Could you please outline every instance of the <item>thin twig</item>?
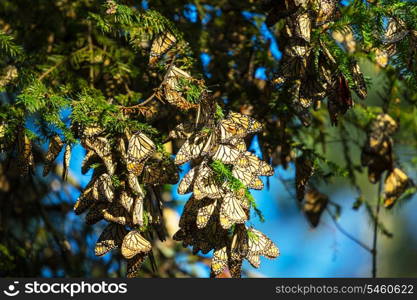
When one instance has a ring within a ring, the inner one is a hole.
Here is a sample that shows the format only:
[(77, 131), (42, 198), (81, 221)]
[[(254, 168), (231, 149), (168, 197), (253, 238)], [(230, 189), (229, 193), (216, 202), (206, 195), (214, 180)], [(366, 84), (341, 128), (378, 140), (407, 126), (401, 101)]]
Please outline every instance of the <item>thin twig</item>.
[(58, 67), (65, 62), (65, 59), (62, 60), (50, 68), (38, 77), (38, 80), (41, 81), (53, 71)]
[(146, 105), (148, 103), (153, 100), (153, 99), (156, 95), (157, 92), (153, 92), (155, 93), (152, 93), (150, 97), (147, 98), (147, 99), (140, 103), (132, 106), (126, 107), (121, 107), (121, 109), (128, 110), (132, 110), (139, 107)]
[(90, 58), (89, 74), (90, 82), (90, 86), (93, 87), (94, 81), (94, 70), (92, 64), (94, 57), (93, 43), (92, 36), (92, 26), (91, 22), (88, 22), (88, 42)]
[(376, 278), (377, 272), (377, 247), (378, 227), (379, 215), (381, 198), (382, 186), (382, 181), (380, 181), (379, 184), (378, 190), (376, 210), (375, 214), (374, 223), (373, 239), (372, 256), (372, 278)]
[(341, 233), (354, 242), (364, 249), (372, 253), (372, 249), (368, 246), (359, 240), (351, 234), (344, 229), (339, 223), (337, 220), (337, 218), (332, 214), (328, 208), (326, 208), (327, 213), (330, 215), (332, 220), (336, 227)]

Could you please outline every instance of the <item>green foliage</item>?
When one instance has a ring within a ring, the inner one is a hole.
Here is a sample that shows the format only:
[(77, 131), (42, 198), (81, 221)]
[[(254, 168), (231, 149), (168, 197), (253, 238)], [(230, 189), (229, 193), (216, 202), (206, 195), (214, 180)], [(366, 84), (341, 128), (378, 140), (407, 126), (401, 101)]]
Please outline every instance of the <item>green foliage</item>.
[(17, 45), (14, 41), (13, 37), (1, 31), (0, 32), (0, 50), (5, 54), (11, 57), (16, 57), (22, 54), (23, 50), (21, 46)]

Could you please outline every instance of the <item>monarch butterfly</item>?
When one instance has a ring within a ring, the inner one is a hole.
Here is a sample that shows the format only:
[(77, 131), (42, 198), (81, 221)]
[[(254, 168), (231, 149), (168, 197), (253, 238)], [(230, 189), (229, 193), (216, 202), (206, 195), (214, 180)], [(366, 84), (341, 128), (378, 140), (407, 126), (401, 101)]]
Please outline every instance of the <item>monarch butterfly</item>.
[(183, 212), (180, 218), (179, 222), (179, 226), (180, 228), (184, 228), (188, 227), (189, 224), (191, 224), (195, 223), (195, 219), (198, 211), (198, 201), (193, 197), (195, 196), (191, 196), (184, 206)]
[(220, 212), (220, 222), (221, 226), (225, 229), (229, 229), (232, 225), (236, 224), (243, 223), (248, 219), (248, 215), (244, 209), (244, 205), (246, 206), (245, 209), (249, 209), (248, 208), (241, 199), (237, 198), (233, 192), (229, 192), (223, 197)]
[(313, 227), (315, 227), (319, 224), (320, 218), (322, 213), (326, 207), (328, 202), (328, 196), (324, 194), (321, 193), (315, 189), (312, 188), (305, 193), (305, 201), (303, 206), (303, 210), (305, 213), (310, 223)]
[(190, 74), (174, 66), (172, 66), (168, 71), (165, 86), (165, 97), (168, 102), (169, 103), (183, 110), (187, 110), (191, 108), (197, 108), (198, 104), (187, 101), (183, 96), (183, 81), (192, 81), (193, 79)]
[(119, 203), (122, 205), (127, 212), (131, 212), (133, 207), (134, 201), (134, 200), (133, 196), (125, 191), (122, 191), (120, 195)]
[(192, 187), (195, 180), (196, 176), (195, 176), (198, 171), (199, 166), (192, 168), (183, 178), (180, 182), (178, 188), (178, 193), (181, 195), (186, 194), (192, 192)]
[(234, 138), (229, 141), (229, 144), (234, 146), (235, 148), (241, 152), (245, 152), (247, 149), (246, 144), (244, 140), (239, 138)]
[(32, 171), (34, 164), (34, 160), (32, 151), (32, 147), (30, 139), (28, 138), (26, 134), (24, 134), (24, 129), (20, 129), (19, 132), (20, 131), (18, 135), (18, 163), (19, 169), (21, 176), (25, 176), (30, 172)]
[(55, 136), (51, 138), (48, 148), (48, 150), (45, 156), (45, 163), (43, 171), (43, 176), (46, 176), (50, 171), (53, 163), (61, 151), (64, 145), (61, 139), (58, 135), (55, 135)]
[(65, 148), (64, 154), (63, 165), (63, 172), (62, 176), (63, 180), (66, 180), (68, 173), (70, 164), (71, 154), (71, 147), (68, 143)]
[(335, 80), (331, 88), (331, 90), (328, 96), (328, 110), (330, 117), (332, 125), (337, 125), (338, 118), (340, 114), (345, 114), (353, 105), (351, 94), (347, 81), (343, 75), (339, 75)]
[(405, 191), (412, 183), (412, 182), (409, 178), (405, 172), (398, 168), (394, 168), (387, 176), (384, 183), (384, 206), (387, 208), (391, 208), (400, 197)]
[(285, 56), (280, 62), (279, 68), (278, 72), (274, 76), (273, 83), (277, 85), (283, 84), (289, 80), (287, 79), (291, 79), (303, 77), (306, 73), (307, 67), (307, 59), (303, 56), (307, 56), (308, 52), (308, 48), (304, 47), (298, 46), (297, 51), (301, 53), (305, 53), (305, 55), (289, 56)]
[(224, 119), (219, 122), (218, 127), (220, 134), (220, 141), (223, 142), (227, 142), (233, 139), (237, 139), (245, 137), (247, 134), (247, 130), (244, 128), (233, 122), (232, 120), (228, 119)]
[(335, 0), (319, 0), (315, 2), (317, 2), (317, 6), (315, 9), (316, 15), (315, 22), (314, 26), (317, 27), (317, 26), (321, 26), (339, 17), (340, 16), (340, 12), (337, 6), (337, 1)]
[(207, 197), (213, 199), (217, 199), (221, 197), (223, 193), (222, 189), (217, 182), (213, 172), (206, 164), (202, 164), (199, 169), (198, 173), (193, 189), (194, 197), (198, 200)]
[(190, 137), (194, 131), (194, 126), (190, 123), (185, 122), (179, 124), (173, 129), (170, 131), (168, 137), (172, 139), (186, 139)]
[(143, 192), (140, 194), (136, 196), (125, 191), (123, 191), (120, 196), (120, 203), (122, 207), (127, 211), (126, 215), (130, 214), (131, 215), (132, 223), (135, 225), (143, 225), (143, 211), (144, 207), (143, 206), (144, 196), (145, 196)]
[(253, 189), (259, 190), (263, 189), (264, 186), (262, 181), (261, 181), (259, 177), (249, 172), (244, 168), (238, 166), (234, 166), (232, 170), (232, 175), (240, 181), (247, 187)]
[(298, 157), (297, 156), (295, 163), (296, 173), (295, 178), (296, 196), (299, 201), (302, 201), (304, 198), (306, 185), (308, 182), (313, 173), (313, 166), (312, 161), (303, 155)]
[(244, 128), (249, 133), (254, 133), (258, 132), (262, 130), (262, 124), (258, 121), (251, 117), (234, 112), (230, 112), (227, 119), (231, 120), (234, 123)]
[(95, 165), (101, 161), (99, 157), (94, 151), (88, 150), (82, 162), (81, 171), (82, 174), (85, 175), (94, 163)]
[(144, 224), (143, 220), (144, 202), (144, 198), (138, 196), (138, 197), (135, 198), (135, 202), (133, 207), (132, 216), (132, 221), (134, 225), (138, 225), (142, 226)]
[(171, 49), (175, 44), (176, 43), (176, 39), (174, 35), (168, 31), (165, 32), (157, 36), (153, 42), (151, 47), (150, 56), (149, 62), (151, 65), (156, 63), (162, 55), (163, 55)]
[(108, 174), (105, 173), (100, 176), (95, 182), (95, 188), (97, 191), (100, 198), (102, 197), (109, 202), (113, 202), (114, 193), (114, 189), (111, 178)]
[(123, 225), (130, 225), (132, 224), (131, 217), (124, 207), (120, 204), (113, 203), (107, 208), (103, 210), (103, 217), (105, 220)]
[(156, 148), (154, 143), (144, 134), (139, 132), (132, 135), (129, 140), (127, 154), (127, 170), (137, 176), (141, 174), (144, 166), (144, 160), (150, 157), (150, 155), (154, 152)]
[(74, 211), (77, 215), (81, 214), (91, 207), (94, 202), (94, 199), (91, 194), (92, 194), (92, 187), (86, 187), (82, 193), (79, 197), (74, 205)]
[(227, 268), (228, 264), (228, 259), (227, 248), (228, 247), (224, 246), (223, 247), (215, 248), (212, 259), (211, 264), (211, 269), (212, 275), (216, 276), (220, 274)]
[(196, 221), (197, 227), (198, 228), (200, 229), (205, 227), (213, 214), (216, 208), (217, 204), (217, 200), (208, 198), (207, 198), (200, 200), (199, 207), (197, 211)]
[(354, 87), (355, 92), (361, 99), (365, 99), (367, 96), (367, 89), (365, 81), (363, 74), (360, 69), (359, 65), (356, 61), (352, 61), (351, 64), (351, 69)]
[(236, 224), (236, 225), (233, 232), (230, 249), (231, 254), (231, 258), (236, 259), (242, 259), (247, 256), (248, 250), (248, 236), (246, 226), (243, 224)]
[(139, 183), (137, 176), (131, 173), (128, 173), (128, 185), (133, 192), (135, 194), (143, 198), (144, 198), (145, 194), (143, 189), (142, 188)]
[(252, 228), (248, 228), (248, 252), (246, 258), (250, 263), (253, 267), (258, 268), (260, 264), (260, 254), (268, 258), (275, 258), (280, 255), (279, 250), (271, 240), (265, 235), (259, 231)]
[(151, 249), (151, 243), (147, 240), (136, 230), (132, 230), (124, 237), (121, 248), (121, 252), (123, 256), (127, 259), (130, 259), (140, 253), (146, 253), (150, 251)]
[(242, 224), (236, 224), (232, 237), (230, 248), (230, 252), (228, 264), (229, 269), (230, 273), (233, 278), (241, 278), (241, 272), (243, 259), (247, 256), (248, 250), (248, 236), (246, 230), (246, 226)]
[(278, 249), (275, 245), (266, 235), (259, 231), (253, 228), (248, 228), (248, 254), (262, 255), (268, 258), (275, 258), (280, 254)]
[(295, 14), (295, 16), (287, 19), (288, 21), (287, 23), (289, 27), (288, 30), (290, 34), (288, 35), (291, 37), (296, 37), (301, 39), (307, 42), (310, 42), (311, 29), (312, 23), (308, 12), (304, 12), (306, 13), (301, 13)]
[(179, 178), (178, 169), (171, 159), (165, 159), (167, 160), (154, 161), (146, 165), (143, 172), (143, 183), (148, 184), (158, 185), (169, 184), (176, 184)]
[(96, 137), (104, 132), (104, 129), (98, 125), (96, 124), (91, 124), (93, 125), (86, 126), (82, 132), (82, 136), (83, 138), (87, 138)]
[(370, 127), (371, 131), (385, 134), (386, 135), (391, 135), (398, 129), (398, 125), (396, 121), (388, 114), (382, 113), (377, 116), (375, 120), (371, 123)]
[(393, 142), (390, 136), (394, 133), (397, 128), (397, 123), (387, 114), (380, 114), (371, 123), (366, 141), (362, 149), (361, 160), (362, 165), (368, 167), (368, 178), (371, 183), (375, 183), (379, 181), (381, 176), (384, 171), (393, 169), (393, 159), (392, 154)]
[(212, 160), (219, 160), (225, 164), (233, 164), (242, 156), (242, 152), (238, 150), (232, 146), (220, 144), (221, 145), (216, 145), (213, 150), (214, 154), (212, 158), (214, 159)]
[(94, 203), (93, 203), (88, 212), (85, 218), (86, 224), (88, 225), (92, 225), (98, 222), (103, 219), (104, 215), (104, 210), (106, 209), (107, 205), (106, 203), (100, 202), (96, 202)]
[(127, 268), (126, 277), (129, 278), (133, 278), (137, 276), (137, 272), (138, 272), (141, 266), (146, 259), (148, 255), (148, 253), (140, 253), (135, 256), (127, 261)]
[(128, 233), (124, 226), (115, 223), (111, 223), (105, 227), (98, 240), (95, 246), (95, 256), (101, 256), (107, 253), (113, 249), (121, 246), (124, 236)]
[(213, 140), (211, 137), (211, 134), (205, 132), (201, 132), (186, 140), (179, 150), (176, 156), (174, 161), (176, 165), (181, 165), (191, 160), (196, 158), (201, 155), (203, 151), (209, 151), (211, 147)]
[(409, 32), (406, 28), (406, 26), (405, 22), (398, 18), (391, 18), (388, 23), (388, 25), (383, 38), (383, 43), (387, 45), (394, 44), (402, 40)]
[(86, 148), (95, 152), (101, 159), (105, 165), (108, 173), (109, 175), (113, 175), (115, 170), (115, 164), (113, 160), (111, 147), (109, 142), (106, 138), (102, 137), (92, 137), (94, 138), (89, 138), (85, 139), (82, 141), (85, 147)]
[(242, 157), (237, 161), (236, 165), (240, 167), (245, 168), (251, 173), (256, 175), (265, 176), (271, 176), (275, 173), (273, 169), (270, 165), (265, 162), (261, 160), (255, 155), (250, 152), (246, 151)]
[(238, 258), (240, 259), (229, 259), (228, 263), (228, 267), (230, 274), (232, 278), (241, 278), (241, 277), (243, 258)]

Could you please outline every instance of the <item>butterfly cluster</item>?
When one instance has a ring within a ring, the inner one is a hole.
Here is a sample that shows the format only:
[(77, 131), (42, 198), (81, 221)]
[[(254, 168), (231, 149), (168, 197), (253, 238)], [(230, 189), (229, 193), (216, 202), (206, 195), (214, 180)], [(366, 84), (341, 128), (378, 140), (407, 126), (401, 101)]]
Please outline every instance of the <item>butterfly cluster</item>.
[[(285, 0), (275, 4), (270, 2), (267, 21), (270, 26), (275, 24), (279, 19), (284, 19), (285, 23), (280, 32), (280, 45), (283, 50), (283, 56), (280, 62), (280, 67), (273, 80), (274, 84), (288, 92), (290, 100), (290, 106), (305, 126), (309, 126), (311, 122), (310, 107), (319, 108), (322, 101), (327, 97), (328, 110), (332, 124), (337, 124), (338, 117), (345, 113), (353, 104), (350, 88), (353, 88), (358, 96), (363, 100), (367, 95), (367, 91), (364, 77), (357, 62), (351, 57), (350, 62), (349, 76), (351, 83), (347, 80), (346, 75), (339, 69), (337, 60), (328, 47), (329, 42), (326, 35), (328, 24), (340, 18), (340, 13), (337, 1), (331, 0)], [(317, 35), (318, 31), (322, 32)]]
[[(188, 162), (192, 162), (192, 168), (181, 180), (178, 189), (179, 194), (193, 193), (185, 206), (180, 221), (180, 230), (174, 235), (174, 239), (183, 242), (184, 246), (192, 246), (195, 253), (199, 251), (206, 253), (214, 249), (212, 264), (212, 276), (217, 276), (228, 268), (233, 277), (240, 277), (242, 261), (246, 258), (257, 268), (260, 262), (259, 254), (273, 259), (279, 255), (278, 248), (263, 234), (252, 228), (247, 228), (245, 224), (249, 219), (251, 206), (249, 189), (263, 189), (263, 183), (259, 176), (273, 176), (273, 170), (271, 166), (246, 149), (245, 138), (249, 135), (261, 131), (262, 124), (251, 117), (231, 111), (226, 118), (222, 117), (216, 118), (216, 110), (220, 109), (205, 87), (204, 82), (195, 79), (189, 74), (174, 64), (171, 58), (162, 86), (164, 98), (168, 103), (183, 111), (198, 109), (196, 121), (179, 123), (169, 134), (169, 138), (185, 140), (175, 156), (175, 164), (180, 166)], [(174, 56), (170, 52), (177, 39), (168, 32), (157, 37), (152, 44), (150, 61), (153, 65), (164, 56)], [(196, 91), (195, 86), (201, 87)]]
[(176, 183), (178, 179), (177, 169), (170, 159), (157, 154), (155, 143), (143, 132), (132, 132), (127, 131), (122, 135), (113, 139), (113, 142), (105, 136), (104, 131), (98, 126), (83, 128), (80, 140), (87, 153), (82, 164), (82, 173), (86, 173), (90, 168), (94, 169), (91, 179), (74, 206), (75, 213), (80, 214), (88, 210), (86, 217), (86, 223), (92, 225), (104, 219), (109, 222), (101, 234), (95, 246), (95, 254), (101, 256), (116, 248), (120, 248), (121, 254), (127, 261), (127, 277), (134, 277), (151, 250), (151, 230), (155, 230), (160, 240), (165, 240), (165, 233), (162, 226), (162, 219), (161, 204), (154, 190), (159, 185)]
[(370, 182), (374, 184), (380, 181), (382, 173), (386, 171), (387, 175), (384, 184), (384, 206), (388, 208), (393, 206), (397, 200), (412, 183), (404, 171), (396, 167), (395, 167), (393, 155), (393, 141), (392, 136), (398, 128), (397, 122), (389, 115), (384, 113), (379, 115), (371, 122), (365, 143), (362, 149), (361, 158), (362, 165), (368, 167), (368, 177)]
[[(274, 173), (272, 167), (247, 150), (244, 138), (248, 135), (259, 131), (263, 128), (260, 123), (251, 117), (230, 111), (228, 117), (215, 121), (207, 118), (207, 122), (200, 124), (200, 129), (189, 132), (184, 132), (186, 139), (176, 155), (175, 162), (178, 166), (191, 161), (193, 166), (180, 182), (178, 189), (179, 194), (193, 193), (185, 206), (180, 222), (180, 230), (174, 235), (174, 239), (183, 242), (184, 246), (192, 246), (194, 252), (202, 251), (204, 253), (214, 250), (211, 268), (213, 276), (217, 276), (228, 268), (233, 277), (240, 277), (242, 260), (247, 258), (255, 268), (259, 266), (259, 254), (271, 258), (278, 256), (279, 252), (275, 245), (263, 234), (252, 228), (247, 228), (244, 224), (249, 220), (251, 203), (246, 189), (263, 189), (263, 183), (258, 176), (270, 176)], [(219, 174), (218, 168), (222, 169), (227, 174)], [(188, 127), (181, 124), (181, 128)]]

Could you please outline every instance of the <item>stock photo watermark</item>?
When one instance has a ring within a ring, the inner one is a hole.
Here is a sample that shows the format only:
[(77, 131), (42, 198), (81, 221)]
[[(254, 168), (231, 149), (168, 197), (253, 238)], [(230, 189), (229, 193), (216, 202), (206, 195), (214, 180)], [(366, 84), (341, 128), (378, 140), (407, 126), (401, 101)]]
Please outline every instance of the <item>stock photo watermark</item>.
[(39, 282), (35, 280), (32, 282), (27, 282), (23, 284), (19, 284), (19, 281), (15, 281), (7, 286), (7, 288), (3, 290), (3, 294), (9, 297), (14, 297), (20, 294), (47, 294), (68, 295), (73, 297), (79, 294), (127, 294), (127, 283), (109, 283), (104, 281), (93, 283), (83, 281), (75, 283), (63, 283), (55, 282), (51, 283), (47, 282)]

